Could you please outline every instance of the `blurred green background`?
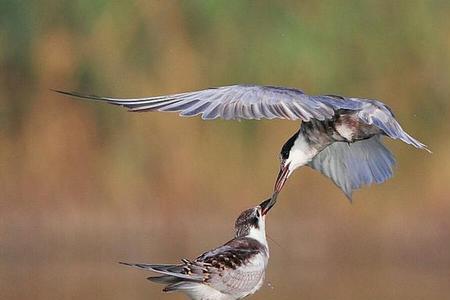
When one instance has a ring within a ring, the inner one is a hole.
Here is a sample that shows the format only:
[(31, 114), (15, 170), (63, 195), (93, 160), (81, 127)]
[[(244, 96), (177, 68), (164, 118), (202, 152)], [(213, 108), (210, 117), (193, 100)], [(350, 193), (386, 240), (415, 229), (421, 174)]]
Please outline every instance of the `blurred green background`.
[(76, 101), (48, 91), (53, 88), (120, 97), (136, 97), (172, 93), (238, 83), (255, 83), (298, 87), (312, 94), (338, 94), (380, 99), (392, 107), (404, 128), (432, 149), (431, 155), (398, 142), (387, 141), (399, 161), (393, 180), (355, 192), (352, 206), (328, 179), (305, 167), (291, 177), (268, 219), (271, 255), (265, 286), (251, 299), (445, 299), (450, 293), (450, 121), (450, 5), (448, 1), (145, 1), (19, 1), (0, 1), (0, 299), (184, 299), (180, 294), (162, 295), (160, 286), (146, 282), (145, 277), (151, 274), (118, 266), (117, 261), (171, 263), (183, 257), (192, 257), (231, 238), (234, 220), (241, 211), (260, 202), (270, 194), (278, 168), (278, 155), (281, 145), (300, 125), (293, 121), (202, 121), (198, 118), (181, 118), (174, 114), (135, 114), (104, 104)]

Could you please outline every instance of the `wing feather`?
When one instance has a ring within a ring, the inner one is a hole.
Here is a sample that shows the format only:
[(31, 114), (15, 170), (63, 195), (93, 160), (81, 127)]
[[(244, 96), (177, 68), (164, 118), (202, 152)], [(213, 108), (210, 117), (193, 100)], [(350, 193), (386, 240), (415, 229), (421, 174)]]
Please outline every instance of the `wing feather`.
[(247, 85), (233, 85), (191, 92), (155, 97), (123, 99), (80, 94), (75, 92), (56, 91), (57, 92), (76, 97), (106, 102), (111, 104), (123, 106), (134, 112), (147, 111), (174, 111), (186, 116), (202, 115), (202, 119), (210, 119), (221, 118), (229, 120), (236, 119), (271, 119), (276, 118), (308, 121), (314, 118), (321, 120), (334, 116), (335, 110), (361, 107), (361, 101), (347, 99), (351, 104), (344, 101), (336, 101), (330, 96), (308, 96), (298, 89), (269, 86)]
[(319, 153), (309, 164), (309, 166), (319, 171), (323, 174), (331, 179), (344, 193), (351, 200), (353, 190), (358, 189), (364, 185), (369, 185), (375, 183), (381, 183), (392, 177), (395, 160), (392, 154), (382, 143), (379, 136), (375, 136), (368, 139), (348, 144), (344, 142), (336, 142), (332, 144)]
[(200, 282), (203, 280), (203, 276), (201, 272), (194, 272), (195, 270), (188, 274), (184, 272), (185, 265), (160, 264), (146, 264), (138, 263), (138, 264), (119, 262), (122, 264), (133, 267), (141, 269), (150, 270), (154, 272), (175, 277), (178, 278), (188, 280)]
[(431, 152), (426, 145), (422, 143), (405, 132), (395, 118), (391, 110), (387, 106), (382, 103), (378, 101), (372, 100), (368, 100), (362, 109), (357, 114), (359, 118), (367, 124), (376, 126), (382, 130), (385, 134), (394, 139), (399, 139), (408, 144), (420, 149), (423, 149), (429, 152)]

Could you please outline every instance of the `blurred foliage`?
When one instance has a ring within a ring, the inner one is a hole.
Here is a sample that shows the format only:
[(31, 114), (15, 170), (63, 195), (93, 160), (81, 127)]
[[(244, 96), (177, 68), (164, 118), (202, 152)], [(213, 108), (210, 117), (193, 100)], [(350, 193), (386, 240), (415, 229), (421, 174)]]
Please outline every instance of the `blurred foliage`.
[(269, 231), (274, 238), (268, 278), (275, 289), (264, 288), (254, 299), (291, 299), (301, 293), (308, 299), (444, 299), (448, 293), (450, 204), (449, 102), (450, 90), (450, 3), (446, 1), (339, 1), (335, 0), (315, 1), (86, 1), (15, 1), (1, 0), (0, 7), (0, 207), (0, 298), (15, 299), (96, 299), (161, 297), (158, 286), (145, 284), (144, 274), (128, 272), (110, 264), (118, 260), (176, 261), (178, 257), (192, 256), (229, 238), (235, 214), (269, 196), (278, 167), (277, 156), (281, 144), (297, 129), (298, 123), (283, 121), (204, 122), (197, 118), (180, 118), (173, 114), (130, 114), (116, 107), (71, 100), (51, 92), (53, 88), (120, 97), (156, 95), (238, 83), (250, 83), (293, 86), (312, 94), (335, 94), (376, 98), (390, 105), (406, 130), (430, 146), (433, 156), (395, 142), (389, 142), (399, 162), (395, 177), (383, 185), (367, 188), (355, 194), (355, 205), (348, 205), (343, 195), (325, 177), (305, 168), (292, 177), (268, 221)]

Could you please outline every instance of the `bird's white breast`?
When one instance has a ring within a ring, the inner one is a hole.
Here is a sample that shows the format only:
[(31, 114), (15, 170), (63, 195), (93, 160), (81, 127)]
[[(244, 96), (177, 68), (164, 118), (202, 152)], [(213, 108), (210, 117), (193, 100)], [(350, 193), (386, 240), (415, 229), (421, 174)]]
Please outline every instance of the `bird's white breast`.
[(252, 238), (256, 240), (266, 247), (268, 250), (268, 245), (265, 232), (265, 224), (261, 222), (260, 225), (259, 223), (260, 228), (253, 228), (255, 227), (250, 228), (249, 235), (248, 233), (247, 237)]
[(290, 163), (290, 169), (292, 170), (304, 165), (311, 161), (318, 152), (318, 151), (309, 144), (303, 135), (304, 134), (299, 134), (292, 147), (290, 151), (288, 162)]

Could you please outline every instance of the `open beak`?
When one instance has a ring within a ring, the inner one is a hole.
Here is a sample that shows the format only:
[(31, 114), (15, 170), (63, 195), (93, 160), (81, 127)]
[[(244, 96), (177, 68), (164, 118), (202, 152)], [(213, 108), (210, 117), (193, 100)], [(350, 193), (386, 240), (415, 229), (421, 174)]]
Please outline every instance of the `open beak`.
[(280, 166), (280, 170), (277, 177), (274, 188), (274, 192), (272, 198), (275, 198), (274, 201), (276, 201), (276, 198), (278, 194), (281, 190), (290, 174), (290, 172), (289, 167), (290, 163), (284, 164), (284, 161)]
[(268, 211), (272, 208), (276, 201), (277, 200), (273, 201), (273, 197), (272, 197), (262, 202), (259, 206), (261, 207), (262, 213), (263, 216), (267, 214)]

